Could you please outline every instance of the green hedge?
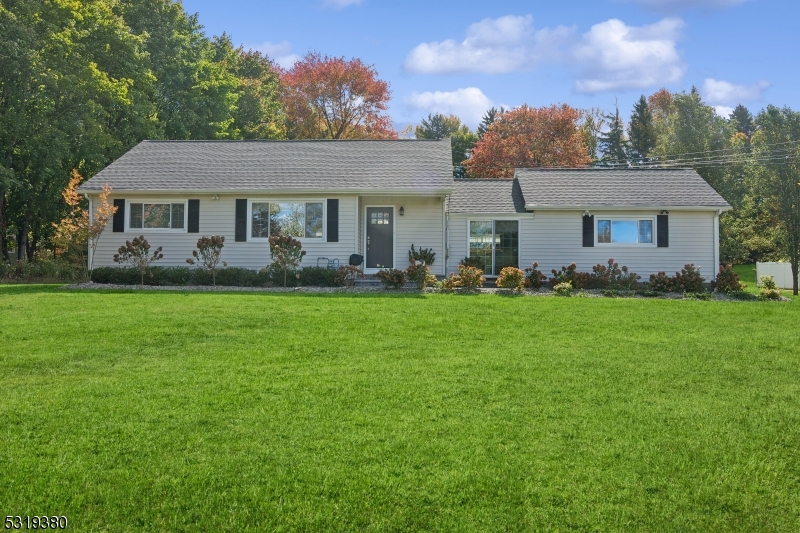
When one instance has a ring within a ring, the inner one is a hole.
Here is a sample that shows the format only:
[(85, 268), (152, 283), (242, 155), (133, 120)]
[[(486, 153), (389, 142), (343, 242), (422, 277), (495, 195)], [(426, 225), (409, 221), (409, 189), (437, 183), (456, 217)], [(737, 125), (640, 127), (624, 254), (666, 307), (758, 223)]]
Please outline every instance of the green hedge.
[[(168, 285), (199, 285), (208, 286), (212, 285), (212, 277), (209, 271), (201, 268), (179, 267), (151, 267), (145, 275), (144, 281), (145, 285), (157, 286)], [(261, 287), (283, 285), (283, 276), (267, 269), (260, 271), (235, 267), (218, 268), (216, 275), (216, 284), (222, 286)], [(299, 271), (299, 281), (295, 273), (290, 273), (287, 277), (287, 286), (301, 285), (330, 287), (343, 285), (336, 276), (337, 272), (319, 267), (308, 267)], [(128, 285), (137, 285), (141, 283), (139, 271), (131, 268), (117, 267), (98, 267), (93, 270), (92, 280), (96, 283)]]

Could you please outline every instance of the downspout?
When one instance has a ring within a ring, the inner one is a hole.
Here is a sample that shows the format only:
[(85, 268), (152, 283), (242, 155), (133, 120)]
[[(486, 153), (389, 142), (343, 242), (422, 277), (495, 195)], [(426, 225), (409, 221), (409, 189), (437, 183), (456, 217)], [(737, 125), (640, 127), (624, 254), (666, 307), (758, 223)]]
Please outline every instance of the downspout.
[(448, 262), (450, 249), (449, 226), (449, 209), (446, 208), (449, 206), (449, 195), (446, 195), (445, 198), (444, 210), (445, 228), (445, 257), (443, 275), (446, 278), (448, 274)]
[(714, 237), (714, 264), (712, 276), (712, 280), (715, 277), (718, 271), (720, 263), (720, 253), (719, 234), (720, 236), (719, 227), (719, 218), (722, 213), (721, 209), (716, 213), (714, 215), (713, 227)]
[[(88, 200), (88, 222), (90, 228), (91, 226), (93, 217), (92, 202), (92, 198), (88, 193), (84, 193), (85, 198)], [(87, 241), (87, 272), (92, 264), (92, 253), (91, 240), (90, 237)]]

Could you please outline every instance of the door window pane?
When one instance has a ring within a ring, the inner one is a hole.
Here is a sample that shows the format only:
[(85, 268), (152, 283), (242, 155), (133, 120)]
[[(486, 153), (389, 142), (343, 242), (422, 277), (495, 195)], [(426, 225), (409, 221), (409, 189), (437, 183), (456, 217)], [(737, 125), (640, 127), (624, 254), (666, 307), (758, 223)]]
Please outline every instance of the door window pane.
[(652, 220), (639, 220), (639, 243), (653, 243), (653, 234), (652, 227), (653, 223)]
[(519, 242), (518, 221), (501, 221), (499, 220), (494, 222), (495, 228), (495, 245), (493, 275), (498, 275), (502, 269), (509, 266), (518, 267), (518, 246)]
[(142, 222), (143, 204), (139, 203), (129, 203), (130, 211), (130, 229), (142, 229)]
[(323, 203), (306, 203), (305, 220), (305, 237), (310, 238), (321, 238), (323, 231)]
[(638, 221), (634, 220), (613, 220), (611, 223), (612, 227), (611, 234), (612, 243), (638, 243)]
[(171, 223), (172, 229), (184, 229), (184, 203), (176, 203), (172, 204)]
[(470, 221), (469, 249), (470, 259), (477, 259), (482, 263), (484, 272), (488, 273), (492, 265), (492, 221)]

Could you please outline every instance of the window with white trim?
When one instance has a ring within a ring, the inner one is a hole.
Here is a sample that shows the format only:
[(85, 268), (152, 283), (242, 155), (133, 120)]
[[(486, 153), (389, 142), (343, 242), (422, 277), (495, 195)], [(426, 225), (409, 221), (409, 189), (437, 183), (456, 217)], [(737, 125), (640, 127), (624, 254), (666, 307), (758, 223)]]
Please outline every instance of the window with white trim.
[(621, 217), (615, 218), (603, 218), (597, 217), (597, 244), (654, 245), (654, 234), (655, 222), (654, 218), (625, 218)]
[(323, 202), (319, 201), (309, 202), (298, 202), (282, 201), (278, 202), (258, 201), (252, 201), (250, 205), (250, 239), (265, 239), (271, 236), (287, 236), (295, 238), (318, 239), (323, 238)]
[(161, 229), (184, 230), (186, 226), (186, 207), (185, 202), (175, 203), (164, 203), (148, 202), (134, 203), (132, 202), (128, 204), (129, 208), (129, 229)]

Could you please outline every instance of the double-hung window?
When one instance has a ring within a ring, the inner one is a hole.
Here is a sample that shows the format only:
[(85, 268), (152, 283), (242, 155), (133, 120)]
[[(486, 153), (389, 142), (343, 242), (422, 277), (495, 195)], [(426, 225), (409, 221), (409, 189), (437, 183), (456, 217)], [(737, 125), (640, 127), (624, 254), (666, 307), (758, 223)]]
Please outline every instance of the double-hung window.
[(252, 201), (250, 212), (250, 239), (265, 239), (271, 236), (286, 236), (295, 238), (314, 239), (321, 239), (323, 235), (323, 202), (288, 202)]
[(185, 202), (175, 203), (168, 203), (146, 202), (137, 203), (131, 202), (129, 205), (129, 229), (161, 229), (184, 230), (186, 226), (186, 206)]
[(624, 217), (612, 218), (597, 217), (597, 244), (604, 244), (649, 245), (654, 245), (654, 218), (626, 218)]

